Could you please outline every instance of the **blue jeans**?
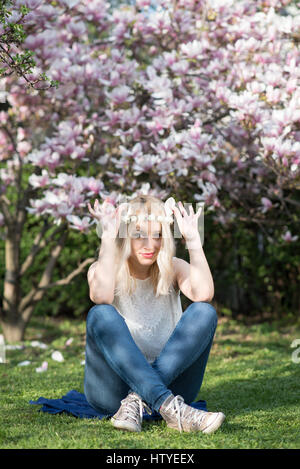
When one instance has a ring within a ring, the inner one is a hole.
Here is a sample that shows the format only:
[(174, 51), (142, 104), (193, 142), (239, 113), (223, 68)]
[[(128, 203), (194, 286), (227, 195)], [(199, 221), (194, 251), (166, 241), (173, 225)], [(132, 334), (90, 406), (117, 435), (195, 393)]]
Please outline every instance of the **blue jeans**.
[(125, 398), (129, 391), (134, 391), (154, 410), (158, 411), (164, 400), (171, 394), (182, 396), (187, 404), (191, 403), (196, 398), (201, 386), (209, 354), (217, 324), (217, 313), (213, 306), (206, 302), (194, 302), (187, 307), (161, 352), (152, 365), (148, 362), (134, 341), (125, 321), (113, 305), (109, 304), (95, 305), (89, 310), (86, 323), (86, 348), (84, 386), (85, 396), (92, 407), (99, 411), (108, 415), (114, 414), (120, 408), (121, 400)]

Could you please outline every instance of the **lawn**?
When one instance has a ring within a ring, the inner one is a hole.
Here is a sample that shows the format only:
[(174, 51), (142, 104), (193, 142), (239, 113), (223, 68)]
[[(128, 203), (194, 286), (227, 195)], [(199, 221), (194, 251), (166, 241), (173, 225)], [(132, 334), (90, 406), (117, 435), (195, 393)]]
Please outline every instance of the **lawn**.
[[(198, 398), (206, 399), (210, 411), (222, 410), (226, 415), (226, 420), (220, 429), (212, 435), (181, 433), (167, 428), (163, 421), (144, 422), (142, 432), (137, 434), (114, 429), (108, 420), (80, 419), (64, 414), (51, 415), (38, 411), (39, 406), (29, 405), (29, 400), (36, 400), (41, 396), (49, 398), (59, 398), (73, 388), (83, 393), (85, 322), (78, 320), (54, 320), (50, 318), (33, 318), (27, 331), (23, 349), (5, 351), (8, 364), (0, 364), (0, 449), (38, 448), (149, 449), (194, 449), (198, 448), (227, 449), (300, 448), (300, 411), (299, 400), (300, 364), (293, 360), (291, 344), (296, 339), (300, 339), (300, 327), (293, 325), (277, 326), (264, 323), (248, 326), (224, 318), (220, 319), (202, 388)], [(50, 357), (54, 350), (62, 352), (64, 362), (55, 361)], [(46, 372), (35, 372), (45, 360), (49, 363)], [(47, 348), (32, 347), (31, 341), (38, 341), (47, 344)], [(17, 366), (21, 361), (30, 360), (29, 366)], [(72, 337), (71, 343), (66, 342)]]

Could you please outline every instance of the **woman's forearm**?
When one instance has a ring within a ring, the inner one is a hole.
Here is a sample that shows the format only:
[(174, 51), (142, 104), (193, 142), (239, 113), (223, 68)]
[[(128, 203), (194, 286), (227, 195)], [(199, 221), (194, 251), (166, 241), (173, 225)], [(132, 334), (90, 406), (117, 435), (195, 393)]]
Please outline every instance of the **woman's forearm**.
[(110, 303), (114, 300), (114, 295), (116, 272), (116, 244), (114, 238), (102, 236), (101, 245), (98, 260), (94, 272), (91, 288), (91, 294), (95, 302)]
[(214, 284), (212, 275), (205, 255), (203, 249), (201, 242), (200, 235), (192, 240), (186, 243), (189, 250), (190, 266), (190, 283), (193, 297), (202, 299), (203, 298), (210, 302), (214, 295)]

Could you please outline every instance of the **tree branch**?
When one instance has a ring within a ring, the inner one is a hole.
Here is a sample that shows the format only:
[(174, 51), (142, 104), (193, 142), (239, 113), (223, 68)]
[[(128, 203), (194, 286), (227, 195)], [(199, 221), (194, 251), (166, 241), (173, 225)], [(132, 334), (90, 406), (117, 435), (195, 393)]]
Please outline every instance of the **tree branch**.
[(40, 287), (48, 287), (52, 276), (55, 265), (60, 254), (62, 250), (66, 239), (68, 235), (68, 231), (65, 231), (52, 250), (49, 260), (42, 275), (39, 283), (37, 287), (35, 287), (21, 300), (19, 308), (22, 313), (22, 316), (25, 321), (29, 321), (29, 315), (23, 313), (29, 305), (33, 302), (35, 302), (41, 299), (44, 293), (44, 289)]
[(8, 208), (8, 205), (10, 205), (10, 202), (4, 194), (0, 195), (0, 208), (3, 214), (5, 221), (7, 225), (11, 225), (13, 221), (13, 218)]
[(95, 256), (94, 258), (88, 258), (83, 261), (76, 269), (65, 277), (65, 278), (49, 284), (47, 286), (37, 287), (37, 290), (43, 290), (56, 286), (69, 284), (72, 279), (83, 271), (86, 265), (88, 265), (88, 264), (96, 261), (96, 260)]
[(300, 208), (300, 203), (289, 198), (285, 198), (285, 201)]
[(21, 276), (30, 268), (34, 261), (35, 256), (46, 246), (51, 242), (58, 233), (62, 231), (67, 227), (67, 223), (64, 223), (57, 228), (50, 236), (43, 240), (42, 239), (45, 233), (49, 229), (50, 225), (46, 219), (45, 224), (41, 231), (37, 234), (30, 252), (25, 260), (22, 265), (20, 271)]

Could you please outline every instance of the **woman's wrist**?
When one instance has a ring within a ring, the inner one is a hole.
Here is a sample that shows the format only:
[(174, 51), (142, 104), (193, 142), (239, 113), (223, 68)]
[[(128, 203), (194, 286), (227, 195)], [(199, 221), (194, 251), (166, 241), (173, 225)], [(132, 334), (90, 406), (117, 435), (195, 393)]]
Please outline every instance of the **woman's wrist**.
[(197, 249), (202, 248), (202, 245), (200, 235), (198, 232), (196, 235), (191, 238), (186, 239), (186, 245), (188, 249)]
[(110, 235), (106, 235), (103, 237), (101, 237), (101, 244), (99, 252), (99, 258), (101, 257), (102, 259), (103, 254), (110, 256), (114, 256), (112, 257), (113, 259), (115, 255), (117, 250), (115, 239)]
[(98, 221), (96, 225), (96, 232), (99, 238), (102, 239), (110, 239), (115, 240), (116, 236), (114, 232), (107, 230), (103, 230), (102, 224), (101, 221)]
[(107, 231), (102, 233), (101, 240), (102, 242), (114, 244), (116, 239), (116, 237), (115, 235)]

